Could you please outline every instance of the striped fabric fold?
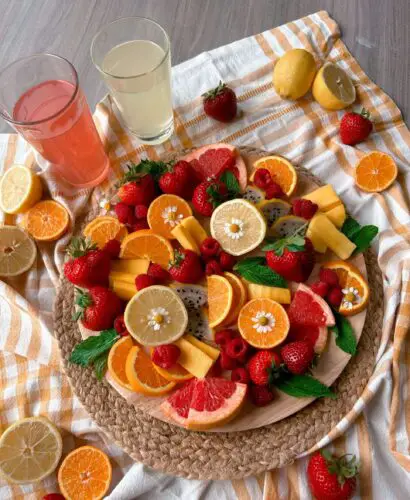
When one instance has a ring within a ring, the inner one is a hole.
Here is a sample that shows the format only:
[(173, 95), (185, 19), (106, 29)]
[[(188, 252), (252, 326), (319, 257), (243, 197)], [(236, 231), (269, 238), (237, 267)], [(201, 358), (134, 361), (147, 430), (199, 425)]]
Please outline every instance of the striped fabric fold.
[[(311, 171), (323, 181), (331, 183), (343, 199), (349, 212), (363, 224), (373, 223), (380, 227), (380, 235), (374, 246), (384, 278), (385, 305), (382, 341), (374, 372), (365, 390), (352, 409), (328, 434), (290, 466), (243, 480), (210, 482), (172, 478), (133, 463), (127, 455), (110, 443), (91, 420), (74, 395), (61, 367), (57, 343), (53, 337), (52, 308), (68, 235), (57, 243), (40, 245), (36, 263), (26, 275), (0, 282), (0, 425), (5, 426), (24, 416), (45, 414), (62, 429), (65, 453), (81, 444), (92, 442), (106, 451), (112, 459), (115, 470), (110, 500), (129, 499), (142, 495), (148, 498), (167, 499), (173, 496), (183, 499), (286, 499), (311, 498), (306, 479), (308, 453), (327, 445), (338, 453), (356, 453), (361, 463), (356, 498), (370, 499), (393, 498), (406, 498), (410, 489), (410, 287), (410, 134), (395, 103), (364, 72), (341, 40), (338, 26), (326, 12), (322, 11), (202, 54), (173, 68), (172, 78), (174, 101), (175, 134), (164, 144), (155, 148), (142, 145), (124, 129), (108, 95), (97, 105), (94, 118), (112, 164), (108, 178), (94, 190), (74, 190), (59, 183), (47, 172), (40, 173), (50, 196), (68, 207), (73, 224), (86, 205), (96, 206), (109, 195), (128, 162), (146, 158), (157, 159), (167, 152), (214, 142), (226, 142), (257, 147), (283, 156)], [(272, 86), (272, 71), (276, 60), (288, 50), (296, 47), (305, 48), (312, 52), (318, 65), (330, 60), (343, 67), (351, 77), (357, 89), (357, 107), (364, 106), (374, 119), (374, 131), (368, 139), (354, 148), (342, 144), (338, 135), (339, 122), (343, 112), (326, 112), (309, 95), (296, 102), (281, 100)], [(371, 194), (356, 190), (353, 177), (355, 163), (363, 154), (375, 149), (389, 153), (397, 163), (400, 173), (397, 181), (385, 193)], [(238, 96), (240, 116), (228, 126), (211, 120), (203, 113), (201, 94), (221, 80), (230, 85)], [(26, 143), (15, 135), (2, 135), (0, 139), (0, 172), (4, 172), (14, 163), (22, 163), (37, 169), (34, 154)], [(54, 475), (38, 485), (10, 486), (0, 479), (0, 498), (40, 498), (47, 492), (58, 491)], [(19, 217), (3, 215), (2, 222), (9, 224), (19, 223)]]

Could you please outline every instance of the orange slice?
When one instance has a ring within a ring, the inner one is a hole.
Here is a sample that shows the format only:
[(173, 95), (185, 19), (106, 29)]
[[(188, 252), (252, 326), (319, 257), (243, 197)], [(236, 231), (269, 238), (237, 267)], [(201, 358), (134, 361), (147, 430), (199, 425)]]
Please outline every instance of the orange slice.
[(358, 269), (351, 264), (341, 260), (324, 263), (322, 267), (331, 269), (335, 271), (339, 278), (339, 283), (342, 288), (343, 294), (343, 298), (339, 310), (340, 314), (347, 316), (355, 315), (365, 309), (369, 301), (370, 293), (369, 287), (365, 279)]
[(70, 221), (68, 211), (60, 204), (52, 200), (45, 200), (36, 204), (26, 213), (25, 220), (25, 227), (30, 234), (38, 241), (54, 241), (61, 237), (66, 231)]
[(231, 308), (229, 313), (227, 317), (223, 322), (223, 326), (228, 326), (235, 322), (238, 316), (241, 309), (245, 303), (247, 298), (247, 290), (244, 284), (240, 278), (236, 275), (229, 272), (225, 272), (224, 276), (232, 286), (233, 294), (233, 298)]
[(238, 319), (238, 327), (241, 335), (248, 343), (257, 348), (266, 349), (272, 348), (284, 341), (288, 333), (290, 325), (286, 311), (279, 303), (267, 298), (257, 298), (250, 301), (241, 309)]
[(102, 499), (108, 490), (112, 479), (112, 467), (107, 455), (99, 449), (92, 446), (83, 446), (74, 450), (67, 455), (60, 467), (58, 474), (58, 482), (61, 492), (66, 500), (71, 500), (98, 500)]
[(377, 151), (374, 151), (367, 154), (360, 159), (356, 166), (355, 173), (355, 181), (358, 187), (364, 191), (369, 192), (380, 192), (388, 188), (396, 179), (398, 172), (397, 166), (392, 158), (388, 154)]
[(98, 217), (97, 217), (87, 224), (83, 231), (84, 236), (89, 237), (90, 230), (98, 224), (103, 221), (110, 221), (119, 222), (118, 219), (112, 216), (100, 216)]
[(228, 316), (230, 312), (233, 300), (233, 290), (231, 285), (227, 278), (219, 275), (212, 275), (207, 277), (208, 297), (208, 308), (209, 314), (208, 318), (209, 322), (209, 327), (213, 328), (221, 324)]
[(87, 226), (84, 231), (84, 235), (89, 238), (96, 244), (98, 248), (103, 248), (107, 242), (113, 239), (117, 239), (118, 241), (122, 241), (128, 233), (127, 228), (116, 219), (108, 219), (104, 218), (104, 220), (97, 218), (95, 223), (91, 227)]
[[(165, 369), (160, 367), (153, 363), (153, 366), (158, 373), (168, 381), (176, 382), (176, 383), (185, 381), (193, 378), (193, 375), (185, 369), (178, 363), (169, 369)], [(151, 353), (152, 357), (153, 350), (152, 348)]]
[(166, 270), (170, 261), (173, 261), (174, 255), (172, 246), (168, 240), (162, 236), (153, 232), (152, 230), (140, 230), (126, 236), (122, 242), (120, 258), (125, 259), (131, 259), (144, 258), (160, 265)]
[(267, 169), (271, 174), (273, 180), (278, 183), (286, 195), (289, 196), (294, 192), (297, 182), (297, 174), (292, 164), (287, 160), (279, 156), (269, 156), (257, 160), (254, 164), (255, 171), (252, 174), (250, 180), (253, 181), (256, 169), (263, 168)]
[(148, 224), (152, 230), (168, 239), (173, 239), (174, 237), (171, 232), (182, 220), (192, 215), (192, 211), (188, 203), (182, 198), (178, 196), (170, 194), (163, 194), (155, 199), (150, 205), (147, 216)]
[(171, 390), (176, 386), (175, 382), (170, 381), (163, 377), (155, 368), (153, 363), (148, 355), (138, 346), (135, 346), (130, 349), (126, 362), (126, 373), (129, 383), (134, 391), (153, 396), (161, 395)]
[(125, 336), (116, 342), (111, 349), (109, 353), (107, 366), (110, 374), (116, 383), (129, 390), (133, 390), (129, 383), (126, 375), (125, 368), (126, 360), (130, 350), (134, 346), (134, 342), (130, 336)]

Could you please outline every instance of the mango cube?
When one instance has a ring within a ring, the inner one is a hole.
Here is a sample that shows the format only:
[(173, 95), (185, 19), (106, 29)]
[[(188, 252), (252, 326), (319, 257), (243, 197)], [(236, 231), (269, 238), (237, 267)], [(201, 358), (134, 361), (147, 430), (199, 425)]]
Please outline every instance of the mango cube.
[(328, 219), (326, 215), (319, 213), (313, 217), (309, 225), (310, 234), (315, 238), (321, 239), (340, 259), (345, 260), (349, 258), (355, 249), (356, 247), (345, 235), (338, 230), (332, 222)]
[(191, 250), (199, 255), (200, 253), (199, 247), (192, 235), (188, 231), (188, 230), (180, 224), (174, 228), (171, 232), (174, 237), (180, 244), (184, 249)]

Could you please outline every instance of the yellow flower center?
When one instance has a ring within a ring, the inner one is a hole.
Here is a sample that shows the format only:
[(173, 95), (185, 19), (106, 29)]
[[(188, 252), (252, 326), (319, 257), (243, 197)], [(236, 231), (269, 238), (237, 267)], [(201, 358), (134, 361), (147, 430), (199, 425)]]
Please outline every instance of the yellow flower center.
[(164, 322), (164, 318), (163, 315), (159, 314), (156, 314), (153, 319), (156, 323), (161, 324)]
[(238, 224), (231, 224), (230, 227), (230, 231), (233, 233), (238, 233), (240, 230), (240, 228)]
[(344, 297), (344, 299), (345, 301), (353, 303), (354, 302), (356, 297), (355, 296), (353, 292), (348, 292)]
[(168, 215), (168, 219), (174, 221), (175, 221), (177, 216), (176, 212), (170, 211)]
[(259, 325), (264, 326), (268, 325), (269, 321), (267, 317), (263, 316), (261, 317), (260, 317), (258, 321)]

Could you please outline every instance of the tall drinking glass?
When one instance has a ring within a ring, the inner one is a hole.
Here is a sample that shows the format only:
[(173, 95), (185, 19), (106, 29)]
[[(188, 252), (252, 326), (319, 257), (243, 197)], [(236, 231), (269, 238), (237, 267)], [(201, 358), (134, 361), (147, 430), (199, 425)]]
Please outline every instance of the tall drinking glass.
[(150, 19), (139, 17), (129, 17), (116, 20), (103, 28), (95, 35), (91, 47), (91, 55), (93, 62), (109, 88), (112, 97), (121, 114), (126, 127), (144, 143), (153, 144), (162, 143), (170, 137), (173, 131), (173, 118), (170, 73), (171, 67), (170, 44), (168, 36), (164, 29), (158, 24)]
[(62, 57), (51, 54), (36, 54), (16, 61), (0, 71), (0, 115), (38, 151), (41, 156), (53, 164), (57, 174), (70, 184), (77, 187), (89, 187), (97, 185), (106, 177), (109, 166), (109, 160), (97, 131), (85, 97), (79, 86), (78, 75), (72, 64)]

